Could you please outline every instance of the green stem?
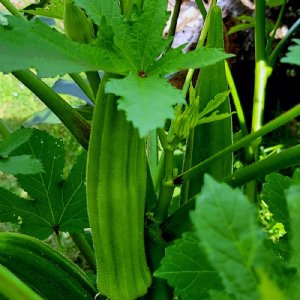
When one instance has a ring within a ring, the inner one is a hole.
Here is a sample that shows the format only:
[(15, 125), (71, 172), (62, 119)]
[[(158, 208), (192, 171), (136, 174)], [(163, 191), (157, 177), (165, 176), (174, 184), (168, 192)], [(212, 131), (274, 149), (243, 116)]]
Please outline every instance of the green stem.
[(6, 125), (3, 121), (3, 120), (0, 119), (0, 138), (4, 139), (8, 138), (11, 132), (11, 131)]
[(73, 80), (86, 95), (94, 104), (95, 102), (95, 97), (91, 88), (79, 74), (75, 73), (70, 73), (69, 75)]
[(274, 68), (276, 61), (278, 57), (282, 52), (283, 49), (292, 35), (293, 34), (300, 28), (300, 17), (292, 26), (282, 40), (280, 41), (272, 52), (269, 58), (269, 64), (271, 68)]
[(300, 103), (291, 109), (265, 125), (260, 128), (259, 130), (252, 133), (233, 144), (220, 151), (206, 160), (174, 178), (173, 183), (177, 185), (182, 183), (183, 181), (191, 178), (204, 170), (213, 162), (223, 157), (223, 156), (238, 150), (248, 145), (255, 140), (263, 136), (280, 127), (300, 115)]
[[(204, 46), (208, 32), (209, 27), (210, 23), (210, 10), (204, 19), (204, 24), (197, 44), (196, 49)], [(186, 97), (187, 94), (192, 80), (195, 69), (189, 69), (187, 75), (185, 79), (184, 85), (182, 90), (181, 93), (183, 97)]]
[(96, 266), (96, 262), (94, 252), (92, 248), (86, 239), (83, 233), (72, 233), (70, 235), (72, 239), (86, 260), (89, 265), (92, 269), (92, 270), (96, 272), (97, 267)]
[(204, 20), (205, 20), (206, 16), (207, 16), (207, 12), (205, 7), (202, 1), (203, 0), (195, 0), (196, 3), (201, 13)]
[(147, 137), (147, 143), (146, 141), (147, 149), (147, 154), (150, 171), (152, 178), (154, 178), (157, 170), (158, 161), (157, 144), (157, 135), (156, 130), (152, 130)]
[(57, 244), (56, 242), (57, 249), (56, 249), (57, 251), (62, 253), (63, 249), (61, 241), (60, 232), (56, 232), (58, 233), (55, 233), (56, 240)]
[(165, 241), (170, 242), (176, 239), (181, 238), (183, 233), (188, 231), (192, 231), (193, 229), (193, 225), (190, 219), (190, 211), (194, 209), (195, 209), (195, 198), (191, 198), (188, 202), (184, 203), (181, 207), (172, 214), (162, 223), (160, 227), (162, 232), (162, 235)]
[[(259, 0), (255, 2), (255, 78), (254, 99), (252, 117), (252, 132), (257, 131), (262, 126), (265, 100), (265, 92), (267, 81), (269, 74), (268, 70), (268, 66), (266, 62), (265, 41), (265, 8), (266, 10), (265, 0)], [(255, 145), (254, 152), (256, 156), (258, 154), (256, 153), (258, 145)]]
[(90, 126), (87, 121), (45, 83), (41, 80), (33, 73), (30, 71), (17, 71), (11, 73), (28, 88), (50, 109), (62, 122), (81, 145), (87, 150), (88, 145), (90, 130)]
[(254, 163), (237, 171), (224, 179), (224, 183), (225, 182), (234, 187), (239, 186), (258, 178), (263, 177), (268, 174), (291, 166), (296, 165), (300, 163), (300, 145), (292, 147), (281, 152), (273, 155), (260, 161)]
[(153, 180), (153, 184), (155, 192), (156, 193), (158, 193), (162, 181), (164, 176), (164, 172), (165, 156), (164, 151), (163, 151), (159, 160), (155, 175)]
[[(161, 264), (161, 261), (165, 255), (165, 248), (166, 246), (160, 235), (160, 228), (156, 223), (152, 223), (147, 229), (146, 236), (146, 246), (148, 258), (149, 267), (152, 273), (153, 273), (158, 269)], [(152, 286), (148, 289), (148, 293), (141, 299), (146, 300), (167, 300), (172, 299), (172, 291), (168, 285), (166, 280), (161, 279), (153, 276)]]
[[(281, 152), (281, 153), (271, 156), (261, 161), (252, 164), (244, 168), (239, 170), (222, 180), (234, 187), (239, 186), (271, 173), (300, 163), (300, 145), (297, 145)], [(195, 197), (186, 203), (166, 219), (161, 225), (162, 234), (165, 240), (169, 242), (181, 237), (182, 233), (193, 229), (193, 225), (190, 220), (189, 215), (191, 210), (195, 209)]]
[(268, 38), (266, 48), (266, 54), (269, 55), (270, 51), (271, 51), (272, 45), (275, 38), (276, 32), (280, 25), (284, 12), (286, 4), (286, 2), (284, 2), (284, 3), (281, 7), (277, 20), (273, 29), (271, 33), (271, 36)]
[(92, 91), (94, 96), (95, 98), (96, 96), (98, 91), (99, 85), (100, 87), (101, 80), (99, 75), (98, 72), (94, 71), (88, 71), (90, 72), (86, 72), (86, 75)]
[(180, 8), (182, 3), (182, 0), (176, 0), (172, 15), (170, 26), (167, 37), (173, 37), (175, 35), (177, 23), (178, 17), (180, 12)]
[(171, 185), (165, 182), (172, 179), (173, 175), (174, 153), (174, 148), (168, 143), (166, 134), (160, 129), (158, 129), (158, 133), (162, 146), (164, 150), (164, 176), (165, 176), (160, 189), (157, 206), (155, 209), (155, 220), (158, 222), (162, 222), (168, 215), (168, 210), (171, 203), (174, 190), (175, 187), (172, 183)]
[(237, 90), (231, 71), (228, 63), (225, 60), (225, 68), (227, 80), (230, 90), (234, 104), (237, 114), (239, 122), (243, 137), (247, 135), (248, 134), (248, 130), (246, 124), (245, 118), (243, 110), (239, 96)]
[(11, 14), (15, 16), (24, 18), (24, 16), (20, 13), (18, 9), (13, 6), (9, 0), (0, 0), (0, 2)]

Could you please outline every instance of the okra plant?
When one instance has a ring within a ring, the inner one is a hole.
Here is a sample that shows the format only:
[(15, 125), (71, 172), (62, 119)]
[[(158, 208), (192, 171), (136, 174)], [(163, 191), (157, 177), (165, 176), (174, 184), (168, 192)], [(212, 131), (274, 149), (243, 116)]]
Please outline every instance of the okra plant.
[[(181, 1), (177, 0), (172, 17), (167, 12), (167, 0), (58, 0), (42, 1), (31, 9), (18, 10), (7, 0), (0, 0), (9, 12), (0, 14), (0, 71), (13, 75), (37, 96), (60, 120), (81, 145), (81, 153), (67, 177), (63, 176), (65, 152), (63, 142), (38, 129), (21, 128), (10, 134), (4, 123), (0, 122), (0, 171), (13, 174), (27, 196), (18, 196), (0, 187), (0, 221), (18, 224), (18, 233), (0, 233), (0, 292), (2, 299), (100, 299), (123, 300), (146, 299), (198, 299), (300, 299), (299, 281), (300, 261), (299, 254), (300, 174), (297, 168), (291, 178), (274, 172), (300, 163), (300, 146), (296, 145), (262, 159), (259, 146), (264, 136), (300, 115), (300, 106), (296, 105), (266, 125), (263, 120), (266, 85), (280, 53), (285, 53), (287, 43), (294, 43), (281, 62), (300, 65), (300, 39), (289, 39), (300, 25), (299, 19), (279, 44), (274, 45), (274, 36), (284, 14), (286, 0), (255, 0), (254, 22), (250, 25), (255, 27), (255, 82), (251, 131), (247, 129), (242, 107), (227, 59), (234, 55), (225, 52), (222, 11), (215, 0), (208, 5), (200, 0), (195, 1), (205, 21), (195, 49), (184, 54), (183, 46), (173, 49), (172, 44)], [(86, 111), (71, 106), (42, 79), (57, 76), (70, 76), (86, 95), (89, 105)], [(68, 233), (87, 261), (89, 273), (60, 253), (62, 233)], [(265, 32), (266, 6), (279, 6), (281, 11), (271, 34)], [(188, 70), (182, 90), (176, 89), (167, 80), (169, 75), (183, 70)], [(234, 151), (244, 151), (243, 167), (234, 170)], [(232, 119), (236, 113), (241, 133), (234, 143)], [(57, 250), (53, 249), (43, 241), (53, 234), (57, 239)], [(51, 27), (41, 21), (38, 16), (56, 19), (56, 26)], [(172, 23), (166, 38), (162, 34), (169, 17)], [(192, 80), (195, 69), (200, 69), (195, 85)], [(265, 183), (261, 186), (257, 181), (265, 176)]]

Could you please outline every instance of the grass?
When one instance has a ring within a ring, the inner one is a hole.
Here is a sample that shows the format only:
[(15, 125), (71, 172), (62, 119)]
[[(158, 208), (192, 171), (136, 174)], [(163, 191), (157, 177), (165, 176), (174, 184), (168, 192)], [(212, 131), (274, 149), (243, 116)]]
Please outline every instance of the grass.
[(2, 73), (0, 73), (0, 119), (4, 121), (5, 124), (13, 130), (19, 127), (21, 124), (35, 113), (45, 108), (45, 105), (38, 100), (28, 89), (15, 78), (11, 75), (5, 75)]

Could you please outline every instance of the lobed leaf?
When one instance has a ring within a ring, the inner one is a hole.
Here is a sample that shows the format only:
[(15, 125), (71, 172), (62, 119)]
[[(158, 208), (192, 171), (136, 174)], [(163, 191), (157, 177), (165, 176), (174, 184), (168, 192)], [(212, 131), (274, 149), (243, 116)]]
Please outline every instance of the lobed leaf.
[(9, 173), (15, 175), (21, 174), (26, 175), (31, 174), (42, 173), (43, 171), (43, 167), (39, 159), (35, 159), (33, 158), (29, 155), (20, 155), (16, 156), (12, 156), (7, 158), (0, 159), (0, 171), (7, 173)]
[(27, 142), (30, 138), (32, 134), (32, 129), (26, 128), (22, 128), (10, 134), (8, 138), (4, 140), (0, 143), (0, 171), (7, 173), (14, 174), (12, 175), (21, 174), (31, 174), (43, 172), (43, 167), (40, 161), (34, 158), (29, 155), (9, 156), (15, 150), (23, 144)]
[(95, 71), (102, 70), (118, 74), (125, 74), (129, 71), (129, 67), (123, 57), (116, 52), (108, 52), (97, 45), (76, 43), (54, 29), (37, 20), (30, 22), (18, 17), (10, 16), (5, 16), (8, 20), (8, 25), (4, 26), (0, 26), (0, 70), (4, 72), (9, 72), (31, 68), (35, 68), (41, 77), (50, 77), (59, 74), (86, 71)]
[[(105, 17), (106, 21), (109, 25), (113, 25), (121, 19), (121, 13), (119, 4), (117, 0), (109, 0), (111, 1), (103, 0), (88, 0), (90, 1), (82, 0), (74, 0), (75, 4), (84, 9), (88, 16), (89, 15), (96, 25), (100, 26), (101, 24), (102, 18)], [(101, 26), (100, 29), (101, 31)]]
[(300, 224), (300, 186), (299, 181), (298, 183), (294, 183), (290, 185), (286, 192), (286, 196), (289, 216), (290, 222), (290, 234), (291, 236), (290, 241), (292, 249), (291, 262), (293, 266), (297, 267), (298, 271), (300, 268), (300, 236), (299, 232)]
[(285, 190), (288, 189), (292, 182), (291, 178), (282, 175), (278, 173), (273, 173), (266, 176), (262, 191), (262, 198), (266, 203), (269, 207), (270, 211), (273, 215), (274, 220), (283, 224), (286, 231), (289, 231), (289, 217), (287, 203), (285, 195)]
[(148, 73), (151, 74), (167, 74), (191, 68), (200, 68), (210, 66), (235, 55), (230, 54), (226, 54), (222, 49), (212, 48), (199, 48), (195, 50), (188, 52), (185, 54), (182, 53), (182, 47), (178, 47), (178, 48), (170, 50), (151, 66)]
[(300, 39), (294, 39), (294, 42), (297, 44), (293, 46), (290, 46), (288, 50), (289, 50), (286, 56), (281, 59), (281, 62), (292, 64), (294, 64), (300, 66)]
[(18, 130), (17, 130), (11, 134), (10, 134), (8, 138), (0, 142), (0, 156), (3, 157), (7, 158), (11, 153), (13, 151), (19, 147), (19, 146), (28, 141), (32, 134), (32, 129), (28, 128), (23, 128)]
[(166, 11), (167, 5), (167, 0), (145, 0), (143, 11), (137, 19), (132, 22), (125, 22), (117, 24), (117, 27), (114, 27), (115, 37), (115, 45), (121, 50), (123, 55), (131, 62), (132, 70), (136, 72), (141, 71), (147, 72), (152, 64), (161, 54), (165, 49), (170, 41), (162, 38), (162, 33), (168, 18)]
[(44, 8), (40, 8), (24, 10), (24, 12), (29, 13), (33, 15), (42, 16), (50, 18), (59, 19), (63, 20), (63, 10), (64, 12), (63, 0), (52, 0), (48, 2)]
[(259, 254), (264, 251), (263, 246), (264, 237), (256, 222), (256, 215), (254, 209), (240, 190), (235, 190), (223, 183), (219, 183), (207, 175), (205, 175), (203, 188), (196, 200), (196, 208), (191, 217), (196, 229), (197, 235), (206, 252), (211, 263), (218, 272), (226, 289), (227, 293), (232, 294), (238, 299), (258, 299), (258, 294), (257, 287), (258, 283), (254, 271), (254, 266), (258, 267), (260, 263)]
[(21, 232), (43, 239), (48, 237), (51, 233), (61, 231), (75, 232), (83, 230), (88, 224), (85, 197), (85, 166), (86, 156), (85, 152), (81, 155), (71, 171), (69, 177), (64, 181), (62, 177), (62, 173), (64, 164), (64, 151), (62, 141), (54, 138), (45, 132), (34, 130), (32, 136), (28, 142), (21, 145), (18, 149), (13, 152), (14, 155), (29, 155), (42, 161), (45, 172), (32, 175), (16, 175), (18, 181), (21, 186), (28, 194), (32, 200), (27, 200), (19, 197), (5, 190), (1, 189), (0, 196), (0, 222), (6, 222), (19, 223), (21, 226)]
[(120, 96), (121, 98), (118, 102), (118, 109), (126, 111), (127, 119), (132, 122), (134, 126), (138, 129), (141, 137), (145, 137), (150, 131), (164, 126), (164, 123), (167, 118), (173, 119), (174, 115), (173, 105), (180, 103), (184, 103), (185, 99), (181, 96), (180, 91), (175, 89), (162, 78), (151, 76), (143, 78), (131, 73), (123, 79), (111, 79), (106, 85), (105, 91)]
[(179, 295), (181, 300), (196, 300), (208, 298), (210, 290), (222, 290), (222, 285), (219, 276), (208, 260), (205, 252), (199, 244), (199, 242), (195, 235), (191, 233), (184, 233), (182, 239), (176, 241), (173, 245), (167, 247), (165, 256), (161, 263), (161, 267), (155, 271), (154, 276), (168, 280), (168, 283), (175, 288), (175, 292)]

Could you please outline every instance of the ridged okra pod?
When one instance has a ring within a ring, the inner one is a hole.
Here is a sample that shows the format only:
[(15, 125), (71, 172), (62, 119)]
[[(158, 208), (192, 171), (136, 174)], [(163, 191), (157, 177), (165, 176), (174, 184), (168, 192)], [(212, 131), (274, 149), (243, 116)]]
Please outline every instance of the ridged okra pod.
[[(88, 153), (87, 174), (87, 201), (89, 217), (97, 263), (97, 284), (99, 292), (112, 300), (132, 300), (146, 293), (147, 289), (151, 282), (151, 278), (146, 261), (144, 245), (144, 212), (146, 188), (146, 157), (144, 140), (139, 138), (138, 131), (126, 120), (125, 113), (117, 110), (117, 100), (116, 96), (109, 94), (97, 99), (93, 117), (91, 135)], [(104, 80), (100, 89), (103, 89)]]

